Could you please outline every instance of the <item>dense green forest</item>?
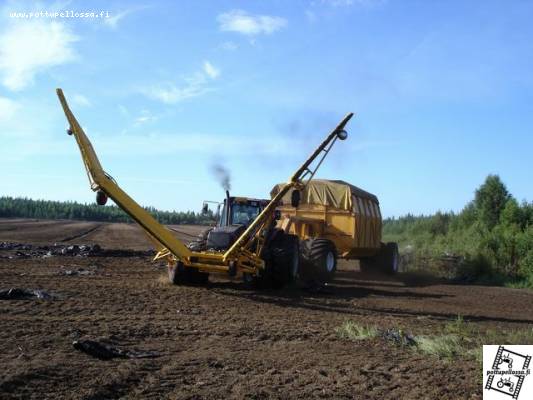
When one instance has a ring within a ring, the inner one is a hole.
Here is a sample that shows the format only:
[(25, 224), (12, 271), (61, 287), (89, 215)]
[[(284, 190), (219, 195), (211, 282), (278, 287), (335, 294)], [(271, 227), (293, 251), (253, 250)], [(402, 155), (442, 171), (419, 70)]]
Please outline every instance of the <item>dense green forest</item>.
[[(95, 204), (85, 204), (74, 202), (65, 202), (41, 200), (33, 200), (25, 198), (0, 197), (0, 217), (21, 218), (54, 219), (68, 219), (98, 221), (113, 222), (132, 222), (131, 218), (117, 206), (99, 206)], [(206, 214), (191, 212), (161, 211), (151, 207), (144, 208), (153, 215), (160, 222), (166, 224), (208, 224), (214, 220), (214, 216), (211, 211)]]
[(501, 179), (495, 175), (489, 175), (484, 182), (475, 192), (475, 197), (460, 213), (440, 212), (430, 216), (407, 216), (385, 220), (383, 230), (384, 240), (398, 242), (404, 263), (409, 268), (429, 270), (459, 279), (476, 280), (485, 280), (496, 283), (508, 283), (512, 285), (533, 287), (533, 203), (524, 201), (520, 203), (510, 194)]

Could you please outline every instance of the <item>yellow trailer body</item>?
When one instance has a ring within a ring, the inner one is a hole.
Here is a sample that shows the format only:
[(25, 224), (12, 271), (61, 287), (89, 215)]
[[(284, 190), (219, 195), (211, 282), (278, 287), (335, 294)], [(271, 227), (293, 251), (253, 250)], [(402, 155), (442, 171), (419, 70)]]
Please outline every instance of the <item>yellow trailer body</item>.
[[(319, 237), (329, 240), (335, 244), (339, 257), (350, 259), (355, 259), (374, 256), (381, 248), (381, 237), (382, 219), (378, 200), (376, 196), (344, 181), (313, 179), (307, 183), (301, 191), (301, 198), (298, 207), (292, 207), (290, 193), (286, 194), (282, 199), (278, 208), (281, 214), (281, 218), (278, 222), (278, 226), (287, 232), (299, 236), (302, 240)], [(273, 197), (282, 190), (285, 184), (278, 184), (270, 191)]]

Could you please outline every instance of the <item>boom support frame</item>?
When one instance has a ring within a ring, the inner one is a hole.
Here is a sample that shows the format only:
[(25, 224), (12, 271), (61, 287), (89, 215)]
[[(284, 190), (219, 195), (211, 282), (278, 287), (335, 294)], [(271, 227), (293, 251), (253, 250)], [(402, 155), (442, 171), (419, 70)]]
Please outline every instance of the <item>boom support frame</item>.
[[(264, 244), (264, 238), (262, 232), (270, 226), (275, 218), (275, 210), (286, 193), (293, 189), (305, 186), (303, 179), (307, 177), (312, 178), (337, 139), (345, 134), (344, 127), (352, 117), (353, 113), (347, 114), (306, 161), (295, 172), (284, 187), (276, 195), (227, 251), (223, 253), (207, 251), (203, 252), (193, 252), (187, 246), (174, 236), (170, 230), (160, 223), (125, 192), (119, 186), (103, 169), (91, 143), (70, 109), (62, 91), (59, 87), (56, 91), (63, 110), (70, 126), (68, 133), (75, 136), (89, 180), (91, 189), (96, 192), (101, 190), (110, 198), (136, 222), (141, 226), (155, 245), (158, 252), (154, 260), (165, 258), (171, 264), (181, 262), (183, 266), (195, 268), (202, 272), (226, 272), (235, 271), (256, 274), (266, 265), (261, 257)], [(311, 163), (320, 156), (324, 152), (314, 170), (310, 169)]]

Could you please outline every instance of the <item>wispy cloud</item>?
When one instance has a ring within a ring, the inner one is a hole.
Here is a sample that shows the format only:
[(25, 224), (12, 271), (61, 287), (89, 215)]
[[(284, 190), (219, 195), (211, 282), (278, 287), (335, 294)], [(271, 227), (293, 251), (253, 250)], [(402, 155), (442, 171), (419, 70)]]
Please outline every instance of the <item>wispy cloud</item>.
[(250, 14), (245, 11), (236, 9), (218, 15), (217, 19), (221, 31), (226, 31), (235, 32), (250, 36), (261, 34), (271, 34), (286, 27), (288, 25), (288, 21), (282, 17), (265, 15), (256, 15)]
[(72, 101), (74, 105), (77, 105), (83, 107), (88, 107), (92, 106), (92, 104), (88, 98), (83, 95), (79, 94), (74, 94), (72, 97)]
[(52, 67), (73, 61), (76, 57), (73, 45), (78, 39), (65, 24), (54, 21), (29, 20), (31, 21), (18, 21), (8, 24), (0, 35), (0, 71), (1, 81), (4, 86), (13, 91), (21, 90), (33, 83), (35, 75), (47, 70)]
[(235, 43), (231, 41), (226, 41), (222, 43), (221, 43), (219, 47), (224, 50), (230, 51), (234, 51), (238, 49), (238, 45)]
[(313, 5), (317, 3), (327, 5), (334, 7), (347, 7), (355, 5), (366, 6), (370, 6), (379, 5), (383, 4), (387, 2), (387, 0), (318, 0), (320, 1), (315, 1), (311, 3)]
[(203, 65), (203, 69), (205, 73), (209, 78), (214, 79), (215, 79), (220, 75), (220, 71), (212, 65), (209, 61), (205, 61)]
[(168, 104), (175, 104), (185, 100), (203, 95), (213, 90), (209, 83), (220, 76), (220, 70), (208, 61), (205, 61), (200, 70), (190, 75), (183, 78), (181, 85), (171, 82), (160, 83), (146, 88), (141, 89), (141, 92), (150, 98), (161, 101)]
[(133, 7), (111, 15), (103, 20), (106, 25), (115, 30), (118, 26), (120, 21), (124, 19), (127, 16), (133, 13), (149, 8), (149, 6), (141, 6), (137, 7)]
[(140, 114), (136, 119), (135, 117), (134, 125), (141, 125), (150, 122), (156, 121), (159, 118), (154, 115), (148, 110), (142, 110)]
[(19, 104), (12, 100), (4, 97), (0, 97), (0, 122), (4, 122), (10, 120), (14, 115), (18, 109), (19, 108)]

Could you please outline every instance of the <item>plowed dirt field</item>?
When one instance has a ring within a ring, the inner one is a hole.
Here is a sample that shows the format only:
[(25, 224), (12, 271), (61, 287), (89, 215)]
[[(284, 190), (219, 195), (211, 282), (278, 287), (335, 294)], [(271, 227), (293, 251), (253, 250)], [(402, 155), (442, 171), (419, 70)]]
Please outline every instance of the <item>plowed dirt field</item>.
[[(470, 285), (454, 285), (439, 281), (423, 281), (401, 274), (393, 278), (372, 278), (361, 274), (355, 262), (340, 262), (338, 275), (326, 292), (311, 293), (295, 288), (278, 291), (252, 291), (239, 282), (212, 275), (206, 287), (173, 286), (167, 283), (165, 265), (151, 263), (149, 257), (50, 256), (46, 257), (17, 257), (15, 251), (0, 250), (0, 289), (17, 288), (42, 289), (54, 297), (50, 300), (0, 300), (0, 399), (189, 399), (234, 398), (447, 399), (482, 399), (481, 366), (471, 359), (444, 360), (415, 351), (411, 347), (395, 345), (380, 338), (354, 342), (341, 338), (334, 330), (348, 320), (385, 329), (393, 328), (419, 335), (437, 334), (458, 315), (481, 330), (531, 329), (533, 325), (533, 291)], [(64, 221), (12, 220), (0, 220), (0, 241), (50, 245), (54, 243), (98, 244), (106, 249), (146, 250), (151, 247), (135, 225)], [(89, 338), (125, 349), (158, 352), (156, 358), (99, 360), (73, 348), (72, 341)], [(175, 226), (177, 236), (188, 241), (202, 229), (194, 226)], [(66, 274), (65, 271), (90, 271), (86, 274)]]

